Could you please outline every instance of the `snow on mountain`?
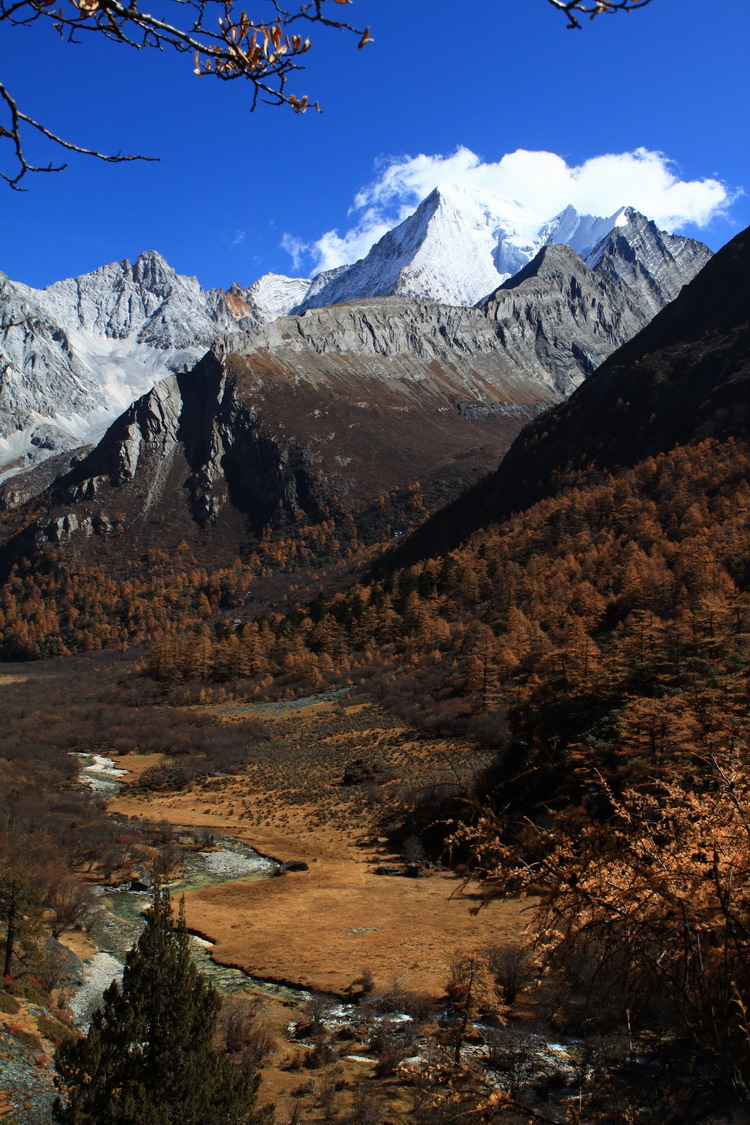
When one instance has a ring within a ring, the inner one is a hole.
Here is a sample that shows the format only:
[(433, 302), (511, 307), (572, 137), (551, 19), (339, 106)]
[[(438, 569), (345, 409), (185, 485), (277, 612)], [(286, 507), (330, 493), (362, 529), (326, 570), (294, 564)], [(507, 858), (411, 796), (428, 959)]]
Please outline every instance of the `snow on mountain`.
[(252, 284), (244, 293), (245, 298), (260, 311), (266, 321), (285, 315), (304, 298), (311, 284), (310, 279), (294, 278), (268, 272)]
[(439, 185), (410, 216), (377, 242), (363, 259), (308, 280), (267, 273), (248, 288), (203, 290), (197, 279), (177, 274), (159, 254), (150, 250), (133, 262), (114, 262), (91, 273), (37, 290), (0, 276), (0, 479), (68, 450), (97, 440), (116, 416), (168, 374), (190, 369), (218, 335), (234, 331), (255, 332), (282, 315), (363, 298), (398, 296), (462, 307), (472, 306), (521, 273), (544, 247), (560, 244), (570, 247), (604, 280), (643, 293), (635, 300), (637, 321), (658, 311), (703, 265), (709, 252), (699, 243), (665, 234), (632, 210), (623, 208), (607, 218), (580, 214), (571, 206), (550, 220), (517, 200), (464, 186)]
[(473, 305), (529, 263), (544, 245), (566, 243), (585, 259), (594, 246), (625, 220), (625, 207), (608, 218), (580, 214), (571, 206), (551, 220), (516, 200), (472, 187), (440, 184), (408, 218), (380, 239), (364, 258), (350, 266), (317, 275), (297, 311), (369, 296), (408, 296), (455, 305)]
[(288, 310), (308, 288), (309, 281), (267, 275), (248, 290), (203, 290), (197, 279), (177, 274), (159, 254), (150, 250), (133, 262), (112, 263), (81, 277), (60, 281), (40, 291), (0, 276), (0, 358), (0, 479), (54, 454), (98, 439), (113, 419), (166, 375), (191, 368), (219, 333), (238, 328), (250, 330)]
[(628, 219), (628, 208), (622, 207), (613, 215), (607, 218), (601, 218), (589, 215), (581, 215), (573, 206), (568, 206), (554, 219), (540, 229), (539, 234), (543, 245), (554, 244), (565, 244), (578, 253), (586, 261), (594, 250), (615, 228), (627, 225)]

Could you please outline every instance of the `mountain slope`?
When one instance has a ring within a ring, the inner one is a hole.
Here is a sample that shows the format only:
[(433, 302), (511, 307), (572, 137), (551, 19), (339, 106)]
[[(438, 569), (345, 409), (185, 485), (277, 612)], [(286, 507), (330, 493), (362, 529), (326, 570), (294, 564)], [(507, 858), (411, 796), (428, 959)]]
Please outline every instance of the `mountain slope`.
[[(28, 556), (46, 543), (69, 543), (72, 554), (94, 555), (116, 536), (119, 559), (137, 558), (146, 545), (171, 549), (184, 538), (208, 562), (231, 558), (268, 525), (289, 520), (300, 510), (313, 520), (355, 513), (390, 490), (424, 479), (470, 479), (472, 472), (486, 471), (528, 418), (560, 398), (550, 379), (524, 374), (508, 359), (493, 324), (479, 310), (450, 308), (394, 298), (320, 310), (276, 321), (251, 334), (232, 333), (220, 339), (192, 371), (166, 378), (126, 410), (93, 450), (33, 502), (43, 513), (10, 549), (11, 557)], [(6, 484), (2, 502), (7, 509), (25, 501), (23, 477)]]
[[(395, 294), (465, 306), (497, 288), (498, 284), (528, 264), (540, 248), (570, 247), (590, 258), (596, 281), (587, 279), (598, 303), (604, 294), (605, 312), (563, 310), (564, 328), (553, 325), (550, 347), (540, 346), (535, 370), (557, 368), (551, 385), (566, 394), (617, 345), (644, 323), (695, 273), (710, 253), (699, 243), (663, 234), (640, 215), (625, 209), (606, 219), (582, 216), (570, 207), (548, 223), (518, 202), (445, 185), (431, 194), (412, 216), (384, 237), (362, 261), (309, 281), (267, 274), (247, 289), (203, 290), (195, 279), (179, 275), (155, 252), (144, 253), (133, 263), (122, 261), (38, 291), (0, 277), (0, 451), (0, 480), (60, 453), (96, 441), (120, 411), (170, 373), (189, 369), (222, 331), (255, 330), (301, 302), (300, 310), (348, 300)], [(523, 314), (496, 295), (485, 310), (500, 323), (515, 316), (523, 331)], [(507, 348), (519, 363), (531, 354), (525, 340), (519, 349)], [(583, 326), (582, 336), (568, 324), (570, 311)], [(589, 329), (597, 319), (602, 322), (591, 342)], [(574, 346), (573, 362), (566, 354)]]
[[(640, 326), (647, 315), (638, 293), (613, 268), (625, 266), (606, 240), (600, 256), (611, 268), (607, 276), (595, 272), (564, 244), (547, 246), (527, 267), (474, 310), (397, 298), (371, 299), (307, 312), (218, 338), (212, 351), (191, 373), (165, 381), (122, 415), (93, 452), (76, 463), (57, 485), (22, 474), (4, 488), (1, 504), (16, 508), (42, 487), (38, 502), (48, 513), (10, 554), (31, 553), (46, 542), (74, 541), (88, 555), (98, 550), (97, 539), (127, 530), (120, 550), (137, 552), (143, 537), (157, 546), (161, 529), (172, 545), (186, 537), (203, 551), (233, 554), (265, 527), (300, 510), (316, 521), (329, 512), (359, 511), (380, 494), (425, 478), (471, 481), (471, 472), (487, 471), (528, 419), (569, 393), (601, 360)], [(662, 259), (661, 234), (632, 214), (623, 230), (639, 232), (657, 263)]]
[(392, 557), (389, 566), (451, 548), (476, 530), (559, 490), (579, 472), (596, 467), (604, 471), (629, 466), (680, 444), (716, 435), (746, 437), (750, 431), (750, 232), (744, 231), (718, 252), (676, 300), (626, 344), (619, 348), (568, 400), (524, 429), (497, 469), (456, 504), (438, 514)]

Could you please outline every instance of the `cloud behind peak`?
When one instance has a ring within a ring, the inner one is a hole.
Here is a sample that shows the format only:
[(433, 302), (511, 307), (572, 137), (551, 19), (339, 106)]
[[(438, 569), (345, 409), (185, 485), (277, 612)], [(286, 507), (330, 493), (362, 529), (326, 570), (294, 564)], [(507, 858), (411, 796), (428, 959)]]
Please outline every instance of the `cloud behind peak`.
[[(386, 232), (409, 215), (436, 186), (445, 184), (471, 189), (476, 199), (485, 194), (521, 204), (529, 213), (530, 221), (550, 220), (570, 204), (583, 214), (609, 216), (623, 206), (632, 206), (672, 233), (689, 224), (704, 228), (717, 216), (724, 215), (736, 194), (717, 178), (683, 180), (678, 167), (665, 154), (641, 147), (629, 152), (603, 154), (573, 166), (556, 153), (519, 149), (494, 162), (486, 162), (465, 146), (459, 146), (452, 154), (407, 156), (380, 162), (374, 180), (357, 191), (349, 214), (350, 226), (342, 231), (330, 229), (304, 248), (316, 273), (361, 259)], [(287, 245), (294, 245), (299, 256), (304, 245), (286, 235)]]

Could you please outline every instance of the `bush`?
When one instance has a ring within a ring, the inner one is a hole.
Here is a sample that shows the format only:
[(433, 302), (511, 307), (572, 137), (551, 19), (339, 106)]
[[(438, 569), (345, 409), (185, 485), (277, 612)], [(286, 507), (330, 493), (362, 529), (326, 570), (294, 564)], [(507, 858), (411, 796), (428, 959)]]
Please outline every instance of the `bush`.
[(429, 995), (406, 989), (397, 978), (391, 984), (390, 988), (385, 992), (373, 994), (368, 1001), (368, 1006), (378, 1013), (406, 1014), (416, 1020), (423, 1021), (430, 1019), (434, 1013), (435, 1005), (434, 1001)]
[(377, 1072), (380, 1077), (392, 1074), (396, 1069), (406, 1054), (404, 1041), (397, 1029), (382, 1022), (376, 1029), (370, 1040), (370, 1049), (378, 1056)]
[(226, 1049), (229, 1053), (241, 1056), (242, 1061), (254, 1069), (260, 1066), (273, 1053), (277, 1045), (264, 1018), (265, 1002), (259, 998), (248, 1000), (235, 996), (225, 998), (220, 1015), (219, 1026), (224, 1038)]
[(303, 1061), (306, 1069), (317, 1069), (328, 1065), (339, 1060), (339, 1051), (334, 1045), (327, 1041), (321, 1041), (316, 1043), (312, 1051), (306, 1054)]

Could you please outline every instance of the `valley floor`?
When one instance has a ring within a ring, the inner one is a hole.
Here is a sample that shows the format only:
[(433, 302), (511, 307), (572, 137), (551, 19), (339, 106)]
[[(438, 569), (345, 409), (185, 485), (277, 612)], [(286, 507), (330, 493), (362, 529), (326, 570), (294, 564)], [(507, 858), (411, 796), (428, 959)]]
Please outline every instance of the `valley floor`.
[[(187, 925), (213, 942), (213, 960), (244, 969), (254, 977), (341, 996), (368, 969), (378, 992), (409, 990), (436, 1000), (444, 995), (452, 961), (466, 954), (518, 942), (532, 917), (528, 900), (493, 904), (473, 915), (480, 898), (477, 887), (449, 869), (428, 869), (418, 878), (374, 874), (376, 866), (402, 863), (401, 857), (391, 853), (378, 828), (419, 792), (454, 786), (484, 764), (474, 747), (419, 736), (371, 703), (354, 703), (335, 697), (271, 705), (222, 704), (208, 708), (227, 724), (254, 713), (266, 722), (273, 741), (259, 748), (258, 759), (239, 776), (207, 779), (179, 792), (157, 793), (128, 790), (110, 802), (111, 813), (198, 827), (233, 837), (276, 859), (303, 861), (308, 869), (260, 881), (224, 883), (185, 894)], [(413, 1094), (395, 1078), (376, 1078), (377, 1060), (363, 1035), (351, 1032), (330, 1062), (308, 1073), (304, 1056), (314, 1049), (291, 1038), (289, 1025), (309, 1018), (304, 1004), (265, 996), (263, 1019), (277, 1047), (263, 1068), (258, 1102), (274, 1104), (277, 1121), (293, 1120), (296, 1111), (307, 1121), (326, 1120), (320, 1105), (321, 1092), (337, 1084), (344, 1106), (366, 1088), (401, 1117), (409, 1115)], [(356, 771), (360, 762), (374, 767), (375, 778), (358, 784), (341, 785), (347, 767)], [(117, 761), (136, 775), (154, 763), (154, 757), (128, 754)]]
[[(271, 880), (227, 883), (186, 894), (187, 925), (216, 943), (211, 955), (221, 963), (239, 966), (256, 976), (341, 995), (367, 967), (381, 989), (394, 983), (437, 997), (443, 994), (452, 959), (464, 954), (518, 939), (530, 918), (528, 902), (495, 903), (473, 915), (472, 911), (481, 901), (477, 887), (466, 883), (461, 875), (437, 868), (416, 878), (374, 874), (376, 867), (400, 861), (389, 853), (386, 838), (378, 835), (378, 825), (416, 793), (466, 780), (482, 763), (475, 748), (419, 737), (372, 705), (337, 699), (262, 707), (223, 704), (215, 708), (227, 724), (253, 710), (269, 726), (273, 740), (241, 776), (208, 779), (178, 793), (127, 792), (110, 802), (111, 812), (207, 829), (234, 837), (279, 860), (302, 860), (309, 869)], [(345, 771), (361, 769), (364, 762), (376, 775), (358, 784), (342, 785)], [(137, 772), (142, 763), (136, 755), (125, 755), (118, 763)]]

